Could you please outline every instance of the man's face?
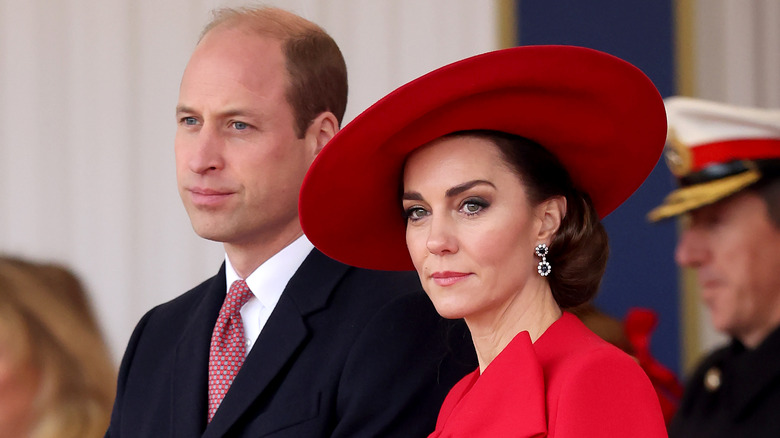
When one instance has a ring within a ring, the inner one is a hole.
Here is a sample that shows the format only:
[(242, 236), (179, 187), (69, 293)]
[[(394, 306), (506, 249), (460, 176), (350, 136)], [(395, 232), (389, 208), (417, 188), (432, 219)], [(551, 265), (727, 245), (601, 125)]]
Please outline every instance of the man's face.
[(285, 96), (289, 81), (280, 41), (252, 34), (240, 29), (216, 28), (207, 34), (197, 46), (186, 68), (181, 82), (177, 113), (178, 126), (175, 139), (175, 151), (179, 192), (196, 233), (204, 238), (239, 247), (263, 245), (282, 239), (290, 241), (301, 234), (297, 212), (297, 199), (302, 180), (316, 153), (316, 142), (308, 132), (302, 140), (295, 135), (293, 111)]
[(765, 202), (756, 194), (748, 190), (690, 213), (689, 224), (680, 237), (675, 256), (679, 265), (696, 269), (702, 299), (709, 309), (714, 327), (738, 339), (751, 348), (758, 345), (771, 330), (780, 324), (780, 229), (776, 228), (770, 220)]

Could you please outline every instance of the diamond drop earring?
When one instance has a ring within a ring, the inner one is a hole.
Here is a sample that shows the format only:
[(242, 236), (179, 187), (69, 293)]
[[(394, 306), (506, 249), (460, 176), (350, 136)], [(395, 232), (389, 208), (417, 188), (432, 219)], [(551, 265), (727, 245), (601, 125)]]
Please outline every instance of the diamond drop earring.
[(540, 276), (545, 277), (549, 275), (551, 271), (551, 265), (547, 262), (546, 257), (549, 251), (548, 247), (545, 243), (541, 243), (535, 247), (534, 251), (536, 255), (542, 259), (537, 266), (537, 270)]

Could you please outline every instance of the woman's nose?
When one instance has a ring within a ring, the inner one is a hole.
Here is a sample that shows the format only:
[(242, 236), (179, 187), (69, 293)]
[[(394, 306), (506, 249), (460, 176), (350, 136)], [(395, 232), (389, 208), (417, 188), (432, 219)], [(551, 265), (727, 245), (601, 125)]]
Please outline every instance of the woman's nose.
[(452, 220), (443, 215), (438, 217), (432, 215), (430, 223), (430, 228), (428, 238), (426, 244), (428, 249), (432, 254), (441, 255), (449, 253), (456, 253), (458, 250), (456, 231), (456, 227)]

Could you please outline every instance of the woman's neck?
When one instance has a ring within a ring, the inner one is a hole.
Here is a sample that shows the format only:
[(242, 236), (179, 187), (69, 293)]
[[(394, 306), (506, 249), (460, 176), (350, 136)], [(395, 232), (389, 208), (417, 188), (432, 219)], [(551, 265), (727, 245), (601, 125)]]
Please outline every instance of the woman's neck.
[(561, 316), (562, 311), (555, 301), (546, 281), (540, 281), (538, 285), (518, 293), (514, 299), (501, 309), (488, 315), (483, 315), (464, 318), (471, 333), (479, 363), (481, 374), (492, 361), (511, 341), (520, 332), (527, 331), (533, 343)]

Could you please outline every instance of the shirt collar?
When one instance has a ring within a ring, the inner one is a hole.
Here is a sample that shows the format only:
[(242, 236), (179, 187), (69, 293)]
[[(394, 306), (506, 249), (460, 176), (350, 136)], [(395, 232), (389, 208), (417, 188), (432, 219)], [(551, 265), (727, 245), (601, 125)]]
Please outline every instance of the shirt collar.
[[(314, 247), (304, 234), (262, 264), (244, 280), (254, 295), (265, 308), (274, 308), (287, 284)], [(234, 281), (240, 279), (226, 254), (225, 258), (226, 270), (226, 290), (228, 290)]]

